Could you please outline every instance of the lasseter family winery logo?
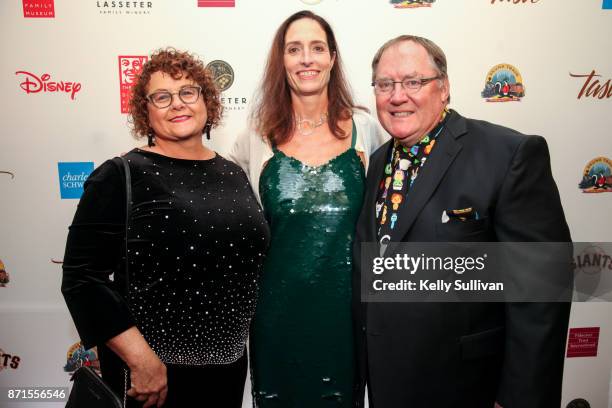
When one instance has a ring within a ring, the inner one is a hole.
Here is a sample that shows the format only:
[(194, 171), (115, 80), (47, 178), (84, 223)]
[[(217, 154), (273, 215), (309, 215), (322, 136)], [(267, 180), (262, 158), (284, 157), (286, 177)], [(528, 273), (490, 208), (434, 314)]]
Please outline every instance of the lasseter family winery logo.
[(390, 0), (390, 3), (396, 8), (412, 8), (431, 7), (435, 0)]
[(597, 193), (612, 192), (612, 161), (605, 157), (598, 157), (588, 162), (583, 171), (583, 177), (578, 187), (585, 193)]
[(17, 369), (19, 366), (21, 359), (19, 356), (9, 354), (0, 349), (0, 371), (3, 371), (5, 369)]
[(95, 167), (93, 162), (58, 162), (58, 168), (61, 199), (79, 199), (83, 192), (83, 185)]
[(107, 1), (103, 0), (97, 0), (96, 4), (100, 14), (111, 15), (115, 15), (119, 14), (124, 15), (137, 15), (150, 14), (153, 7), (153, 1), (115, 0), (111, 0)]
[(525, 89), (522, 77), (518, 69), (512, 65), (504, 63), (496, 65), (488, 72), (484, 89), (481, 93), (482, 97), (488, 102), (500, 102), (519, 101), (525, 94)]
[(120, 95), (121, 113), (129, 113), (129, 103), (131, 96), (132, 89), (134, 85), (136, 77), (143, 69), (143, 65), (147, 62), (148, 58), (147, 56), (118, 56), (119, 65)]
[(72, 81), (51, 81), (51, 75), (47, 73), (42, 74), (41, 76), (25, 71), (18, 71), (14, 73), (23, 78), (23, 82), (20, 83), (20, 88), (26, 92), (26, 94), (37, 93), (63, 93), (70, 95), (70, 99), (74, 100), (77, 93), (81, 90), (82, 86), (81, 83)]
[(54, 5), (54, 0), (22, 0), (23, 6), (23, 13), (25, 18), (55, 18)]
[(4, 263), (0, 259), (0, 287), (6, 287), (10, 280), (9, 277), (8, 272), (6, 271)]
[(242, 96), (229, 95), (225, 93), (234, 83), (235, 76), (234, 71), (230, 64), (222, 60), (215, 60), (207, 64), (206, 68), (211, 71), (215, 84), (221, 93), (221, 102), (225, 110), (244, 110), (247, 103), (247, 98)]

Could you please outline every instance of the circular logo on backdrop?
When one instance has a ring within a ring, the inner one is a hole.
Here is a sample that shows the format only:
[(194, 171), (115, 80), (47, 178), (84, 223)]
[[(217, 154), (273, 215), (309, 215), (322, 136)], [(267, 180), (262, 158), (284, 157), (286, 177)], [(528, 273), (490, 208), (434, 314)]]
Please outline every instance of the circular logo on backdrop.
[(583, 171), (583, 177), (578, 187), (585, 193), (595, 193), (612, 192), (612, 160), (605, 157), (596, 157), (586, 165)]
[(584, 399), (580, 398), (579, 399), (575, 399), (569, 402), (566, 408), (591, 408), (591, 407), (588, 401)]
[[(594, 275), (602, 272), (604, 268), (606, 256), (609, 259), (609, 255), (600, 247), (595, 245), (589, 245), (581, 251), (581, 253), (576, 256), (575, 263), (575, 271), (584, 273), (588, 275)], [(604, 265), (602, 265), (602, 258), (604, 261)]]
[(9, 276), (5, 269), (5, 266), (1, 259), (0, 262), (0, 287), (6, 287), (6, 286), (9, 282)]
[(518, 69), (512, 65), (503, 63), (496, 65), (488, 72), (484, 89), (481, 93), (482, 97), (488, 102), (499, 102), (520, 101), (525, 95), (525, 89), (522, 77)]
[(390, 3), (394, 5), (394, 8), (412, 8), (427, 7), (431, 7), (435, 0), (390, 0)]
[(220, 92), (225, 91), (231, 87), (234, 81), (234, 72), (231, 66), (226, 62), (222, 60), (214, 60), (205, 67), (210, 70), (213, 76), (216, 85)]
[(94, 371), (99, 372), (100, 365), (97, 354), (97, 348), (85, 349), (81, 342), (71, 345), (67, 352), (66, 359), (67, 357), (67, 362), (63, 369), (66, 372), (72, 373), (80, 367), (87, 366), (93, 369)]

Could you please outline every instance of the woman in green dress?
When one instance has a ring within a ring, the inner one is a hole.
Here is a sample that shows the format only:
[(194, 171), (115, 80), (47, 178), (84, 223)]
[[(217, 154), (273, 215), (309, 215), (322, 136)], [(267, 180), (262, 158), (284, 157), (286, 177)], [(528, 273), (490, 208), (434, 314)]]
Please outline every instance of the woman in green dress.
[(253, 127), (238, 138), (230, 156), (245, 169), (270, 223), (272, 238), (261, 278), (257, 308), (250, 335), (252, 386), (255, 406), (261, 408), (276, 407), (291, 408), (352, 407), (354, 358), (351, 309), (352, 240), (361, 205), (368, 157), (381, 143), (381, 136), (375, 121), (354, 103), (343, 73), (340, 56), (332, 29), (324, 19), (308, 10), (291, 15), (278, 29), (269, 54), (257, 105), (253, 112)]

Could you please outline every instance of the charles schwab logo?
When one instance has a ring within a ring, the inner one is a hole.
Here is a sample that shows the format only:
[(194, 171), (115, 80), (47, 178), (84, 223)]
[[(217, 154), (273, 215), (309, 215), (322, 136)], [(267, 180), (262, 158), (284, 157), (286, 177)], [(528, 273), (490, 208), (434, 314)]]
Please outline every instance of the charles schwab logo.
[(16, 369), (18, 368), (21, 361), (20, 357), (16, 355), (12, 355), (5, 352), (1, 349), (0, 350), (0, 371), (3, 371), (5, 369)]
[(390, 3), (396, 8), (414, 8), (427, 7), (431, 7), (435, 0), (390, 0)]
[(525, 95), (525, 89), (522, 77), (517, 68), (510, 64), (497, 64), (488, 73), (486, 79), (485, 87), (481, 94), (484, 99), (488, 102), (499, 102), (520, 101)]
[(112, 15), (139, 15), (150, 14), (153, 8), (153, 1), (140, 1), (118, 0), (111, 1), (101, 0), (97, 0), (96, 5), (99, 11), (99, 14)]
[(6, 287), (10, 280), (9, 277), (8, 272), (6, 271), (4, 263), (0, 259), (0, 287)]
[(612, 0), (603, 0), (602, 7), (602, 9), (612, 9)]
[(83, 192), (83, 185), (95, 167), (93, 162), (58, 162), (58, 168), (61, 198), (64, 199), (79, 199)]
[(583, 177), (578, 187), (585, 193), (595, 193), (612, 192), (612, 161), (605, 157), (598, 157), (588, 162), (583, 171)]
[(245, 110), (247, 103), (247, 98), (242, 96), (235, 96), (235, 94), (226, 94), (225, 91), (229, 90), (234, 83), (235, 76), (234, 71), (230, 64), (222, 60), (214, 60), (205, 67), (210, 70), (213, 76), (215, 83), (221, 94), (221, 102), (225, 110)]
[(44, 92), (42, 93), (64, 93), (70, 96), (70, 99), (74, 100), (76, 95), (81, 89), (82, 85), (78, 82), (68, 81), (51, 81), (51, 75), (47, 73), (42, 74), (41, 76), (25, 71), (17, 71), (15, 74), (22, 77), (23, 81), (19, 85), (27, 94)]
[(22, 0), (23, 6), (23, 13), (25, 18), (55, 18), (54, 5), (54, 0)]
[(148, 60), (148, 56), (118, 56), (119, 66), (120, 94), (120, 99), (121, 113), (129, 113), (129, 102), (131, 98), (131, 93), (137, 76), (142, 70), (144, 65)]

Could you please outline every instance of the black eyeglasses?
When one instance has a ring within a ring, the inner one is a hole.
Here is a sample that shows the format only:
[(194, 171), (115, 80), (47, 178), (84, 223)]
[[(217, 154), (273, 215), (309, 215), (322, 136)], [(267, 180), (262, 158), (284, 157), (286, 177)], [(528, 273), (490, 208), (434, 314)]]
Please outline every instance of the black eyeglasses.
[(399, 83), (408, 93), (415, 93), (419, 91), (423, 86), (432, 81), (441, 78), (439, 75), (434, 77), (417, 79), (412, 78), (408, 78), (401, 81), (394, 81), (390, 79), (379, 79), (372, 82), (371, 84), (377, 94), (387, 94), (392, 92), (395, 88), (395, 84)]
[(166, 108), (172, 104), (173, 95), (177, 95), (182, 102), (186, 104), (191, 104), (196, 103), (198, 99), (201, 92), (201, 87), (196, 85), (191, 86), (186, 86), (180, 89), (178, 92), (160, 91), (147, 95), (146, 99), (156, 107), (160, 109)]

